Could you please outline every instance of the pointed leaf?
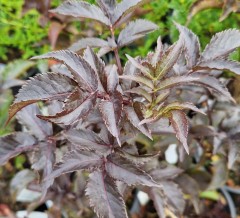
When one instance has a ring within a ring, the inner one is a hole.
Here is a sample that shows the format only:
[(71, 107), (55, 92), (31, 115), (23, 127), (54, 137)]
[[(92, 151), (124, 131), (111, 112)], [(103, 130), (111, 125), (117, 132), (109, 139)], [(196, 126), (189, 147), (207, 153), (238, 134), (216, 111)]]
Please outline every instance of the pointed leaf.
[(118, 45), (121, 46), (127, 45), (140, 38), (144, 37), (145, 35), (158, 29), (158, 26), (155, 24), (149, 21), (141, 19), (139, 19), (129, 23), (120, 33), (118, 39)]
[(84, 51), (84, 58), (90, 65), (94, 70), (97, 75), (98, 75), (97, 80), (98, 78), (98, 87), (99, 91), (105, 92), (104, 91), (104, 89), (106, 89), (105, 85), (102, 80), (105, 78), (105, 65), (104, 61), (97, 56), (90, 47), (86, 47), (88, 48)]
[(207, 60), (214, 59), (222, 57), (225, 58), (237, 48), (240, 47), (240, 31), (235, 29), (230, 29), (222, 32), (217, 33), (215, 36), (213, 36), (210, 42), (206, 47), (202, 54), (202, 58), (203, 60)]
[(52, 73), (49, 73), (45, 74), (41, 74), (36, 76), (28, 81), (27, 84), (22, 87), (17, 95), (15, 100), (9, 111), (9, 120), (20, 110), (24, 107), (30, 104), (43, 100), (58, 100), (66, 98), (74, 88), (77, 84), (73, 80), (66, 76), (60, 74)]
[(153, 186), (158, 187), (159, 185), (155, 182), (153, 180), (151, 176), (142, 170), (126, 159), (116, 155), (117, 154), (112, 154), (107, 157), (107, 162), (105, 165), (106, 170), (108, 174), (112, 177), (125, 183), (129, 185), (143, 185), (153, 187)]
[(79, 40), (71, 45), (68, 49), (69, 50), (75, 52), (77, 52), (88, 47), (88, 46), (92, 48), (98, 48), (107, 47), (109, 46), (108, 42), (104, 40), (99, 38), (90, 37), (88, 38), (84, 38)]
[(0, 165), (2, 165), (6, 163), (9, 159), (23, 152), (32, 150), (33, 148), (37, 146), (35, 145), (36, 141), (35, 138), (28, 134), (23, 132), (17, 132), (12, 134), (1, 137), (0, 138)]
[(240, 75), (240, 63), (235, 61), (219, 59), (215, 60), (204, 61), (202, 62), (196, 66), (196, 69), (200, 69), (217, 70), (228, 70), (235, 73), (235, 74)]
[(98, 155), (93, 152), (85, 151), (79, 149), (75, 149), (66, 153), (63, 158), (62, 162), (58, 163), (55, 167), (52, 173), (45, 179), (50, 179), (58, 177), (61, 175), (79, 170), (86, 170), (94, 168), (101, 167), (102, 163), (102, 158)]
[(99, 108), (106, 126), (112, 135), (117, 138), (118, 144), (121, 145), (121, 143), (119, 139), (119, 132), (118, 125), (121, 117), (123, 106), (123, 101), (122, 96), (117, 90), (110, 100), (104, 100), (100, 102)]
[(197, 36), (191, 31), (187, 28), (179, 24), (175, 23), (175, 24), (180, 32), (182, 38), (184, 42), (184, 46), (186, 51), (185, 53), (187, 61), (187, 66), (190, 68), (192, 68), (197, 62), (200, 56), (200, 44)]
[(157, 63), (159, 62), (162, 57), (163, 53), (163, 45), (161, 39), (161, 37), (158, 37), (157, 42), (157, 46), (153, 55), (151, 58), (151, 60), (150, 60), (153, 67), (156, 67)]
[(157, 86), (155, 91), (157, 91), (171, 88), (181, 85), (190, 85), (188, 84), (196, 81), (200, 79), (200, 77), (194, 76), (196, 77), (188, 76), (173, 76), (175, 77), (170, 77), (163, 80), (159, 82), (159, 84)]
[(140, 166), (148, 162), (150, 162), (155, 158), (159, 157), (159, 154), (161, 153), (153, 154), (139, 155), (131, 154), (125, 151), (123, 151), (119, 149), (117, 150), (120, 155), (121, 156), (126, 159), (133, 163), (134, 164)]
[(29, 105), (17, 113), (17, 118), (19, 122), (20, 123), (24, 126), (27, 127), (28, 131), (35, 136), (40, 140), (42, 140), (49, 136), (53, 134), (52, 127), (52, 125), (51, 124), (40, 119), (36, 117), (37, 114), (41, 114), (41, 113), (37, 105), (35, 104), (31, 104), (33, 105)]
[(73, 144), (80, 148), (80, 149), (87, 150), (93, 150), (97, 152), (97, 153), (106, 154), (110, 149), (110, 145), (103, 141), (99, 136), (99, 135), (92, 131), (87, 129), (71, 129), (64, 133), (64, 134), (67, 139), (68, 140)]
[(240, 145), (234, 141), (232, 139), (229, 144), (228, 159), (228, 169), (232, 169), (234, 165), (234, 164), (239, 157), (240, 153)]
[[(233, 102), (235, 102), (231, 95), (227, 89), (219, 80), (215, 78), (210, 76), (205, 76), (205, 75), (201, 77), (201, 79), (196, 81), (196, 84), (200, 84), (200, 85), (205, 87), (219, 94), (224, 96), (228, 99)], [(194, 76), (199, 77), (199, 74), (194, 74)]]
[(185, 202), (184, 197), (182, 191), (178, 186), (177, 184), (171, 181), (164, 181), (162, 182), (163, 188), (163, 190), (167, 198), (167, 202), (169, 206), (170, 204), (174, 209), (174, 213), (178, 215), (180, 218), (183, 213), (185, 208)]
[(162, 57), (160, 61), (158, 62), (156, 67), (155, 78), (158, 79), (159, 79), (165, 76), (171, 69), (177, 61), (182, 51), (182, 49), (183, 43), (181, 37), (177, 42), (168, 48), (168, 49)]
[(123, 17), (130, 13), (130, 12), (134, 10), (141, 5), (148, 1), (149, 0), (132, 0), (130, 1), (126, 0), (122, 0), (121, 2), (117, 4), (113, 13), (114, 16), (112, 20), (112, 24), (116, 27), (121, 19)]
[(142, 76), (134, 75), (122, 75), (118, 77), (125, 80), (130, 80), (143, 84), (152, 89), (154, 88), (152, 80), (149, 79)]
[(88, 113), (92, 110), (95, 105), (96, 101), (96, 92), (93, 93), (82, 101), (83, 100), (79, 100), (77, 103), (77, 107), (75, 108), (69, 109), (65, 109), (55, 115), (47, 116), (38, 115), (39, 118), (44, 120), (59, 124), (70, 125), (78, 121), (88, 115)]
[(153, 79), (153, 78), (149, 69), (138, 62), (138, 61), (127, 54), (126, 55), (126, 56), (131, 63), (137, 68), (146, 76), (151, 79)]
[(176, 110), (177, 111), (172, 111), (171, 114), (170, 121), (173, 127), (176, 134), (177, 139), (181, 142), (185, 149), (188, 154), (189, 154), (189, 150), (187, 141), (188, 131), (188, 121), (186, 116), (184, 112)]
[(115, 65), (114, 65), (110, 68), (112, 69), (106, 72), (107, 76), (107, 89), (108, 93), (114, 93), (116, 90), (119, 83), (119, 79), (117, 70), (117, 66)]
[(148, 193), (150, 197), (153, 201), (155, 209), (156, 209), (157, 213), (160, 218), (166, 218), (165, 211), (165, 202), (164, 197), (165, 197), (161, 190), (157, 188), (150, 188), (148, 191)]
[(136, 94), (142, 96), (147, 100), (150, 102), (152, 102), (152, 96), (149, 92), (144, 89), (140, 87), (136, 87), (129, 90), (126, 90), (125, 93), (131, 93)]
[(127, 215), (125, 203), (120, 193), (119, 192), (115, 181), (110, 177), (103, 172), (99, 171), (95, 171), (89, 175), (89, 179), (86, 190), (86, 194), (89, 198), (90, 202), (90, 206), (93, 207), (98, 217), (103, 218), (125, 218), (129, 217)]
[(50, 52), (46, 54), (35, 57), (31, 59), (55, 59), (64, 63), (68, 68), (71, 72), (78, 83), (82, 85), (82, 84), (87, 86), (90, 91), (93, 91), (97, 89), (98, 83), (97, 76), (95, 72), (86, 60), (85, 60), (80, 56), (72, 52), (63, 50), (63, 51)]
[(141, 125), (139, 125), (140, 121), (140, 120), (133, 107), (125, 107), (125, 111), (128, 119), (132, 124), (134, 126), (141, 132), (152, 140), (152, 137), (148, 129), (147, 130), (147, 126)]
[(91, 4), (84, 1), (70, 0), (64, 2), (58, 7), (56, 9), (50, 10), (50, 12), (64, 15), (71, 16), (79, 18), (88, 18), (99, 21), (100, 22), (106, 25), (110, 25), (110, 23), (109, 19), (105, 16), (103, 12), (100, 8), (96, 6)]

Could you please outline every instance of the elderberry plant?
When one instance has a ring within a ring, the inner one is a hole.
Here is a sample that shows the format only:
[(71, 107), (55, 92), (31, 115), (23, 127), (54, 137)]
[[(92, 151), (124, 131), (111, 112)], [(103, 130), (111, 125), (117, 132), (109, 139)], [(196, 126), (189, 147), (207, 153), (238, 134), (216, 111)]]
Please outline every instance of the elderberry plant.
[[(147, 1), (141, 0), (124, 0), (120, 2), (113, 0), (97, 0), (97, 5), (93, 5), (83, 1), (69, 0), (50, 12), (80, 18), (89, 18), (101, 23), (109, 30), (110, 35), (108, 39), (89, 38), (81, 39), (66, 50), (50, 52), (31, 59), (54, 59), (65, 66), (57, 67), (54, 72), (39, 74), (32, 78), (21, 88), (9, 110), (9, 120), (16, 114), (19, 121), (28, 130), (11, 134), (0, 138), (0, 163), (4, 164), (11, 158), (23, 152), (27, 152), (32, 158), (32, 168), (41, 172), (41, 191), (43, 200), (47, 198), (48, 193), (58, 192), (64, 181), (58, 180), (62, 175), (76, 171), (88, 171), (88, 179), (85, 190), (91, 206), (98, 217), (129, 217), (124, 200), (127, 186), (136, 187), (148, 193), (154, 204), (159, 216), (164, 218), (166, 207), (179, 217), (183, 213), (185, 205), (182, 192), (173, 179), (184, 171), (182, 169), (169, 165), (161, 167), (157, 164), (149, 164), (159, 157), (159, 152), (151, 154), (140, 155), (133, 141), (136, 133), (141, 133), (151, 140), (155, 138), (153, 133), (158, 133), (160, 122), (166, 121), (187, 153), (191, 154), (188, 144), (188, 132), (190, 128), (190, 139), (196, 139), (204, 133), (208, 132), (209, 128), (202, 132), (193, 127), (189, 128), (189, 110), (205, 115), (204, 108), (200, 109), (196, 105), (200, 97), (192, 98), (190, 90), (194, 92), (204, 89), (213, 94), (218, 94), (234, 104), (233, 99), (225, 86), (215, 75), (216, 71), (228, 70), (240, 74), (240, 64), (228, 59), (230, 54), (240, 46), (240, 31), (234, 29), (221, 32), (215, 35), (205, 49), (201, 52), (199, 41), (197, 36), (187, 28), (176, 23), (176, 26), (180, 33), (178, 41), (171, 46), (163, 45), (160, 36), (157, 41), (157, 46), (154, 52), (150, 51), (146, 57), (131, 57), (127, 55), (128, 60), (124, 67), (118, 53), (121, 48), (157, 29), (156, 25), (149, 21), (138, 19), (134, 21), (129, 21), (132, 11)], [(109, 52), (114, 52), (116, 63), (111, 65), (105, 63), (101, 57)], [(66, 151), (59, 162), (56, 153), (64, 147)], [(39, 108), (36, 102), (44, 101), (44, 107)], [(47, 113), (41, 113), (40, 108), (47, 108)], [(116, 38), (116, 29), (122, 29)], [(182, 159), (186, 156), (182, 153)]]

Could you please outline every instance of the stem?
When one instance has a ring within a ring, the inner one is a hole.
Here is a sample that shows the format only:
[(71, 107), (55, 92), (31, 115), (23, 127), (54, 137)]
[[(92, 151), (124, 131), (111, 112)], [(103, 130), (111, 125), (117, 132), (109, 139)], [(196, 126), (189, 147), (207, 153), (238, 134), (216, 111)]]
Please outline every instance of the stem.
[[(120, 58), (118, 50), (118, 47), (114, 48), (114, 53), (116, 61), (117, 67), (118, 67), (118, 71), (119, 75), (122, 75), (123, 73), (123, 71)], [(114, 31), (113, 27), (110, 27), (110, 30), (113, 41), (115, 42), (115, 38)]]

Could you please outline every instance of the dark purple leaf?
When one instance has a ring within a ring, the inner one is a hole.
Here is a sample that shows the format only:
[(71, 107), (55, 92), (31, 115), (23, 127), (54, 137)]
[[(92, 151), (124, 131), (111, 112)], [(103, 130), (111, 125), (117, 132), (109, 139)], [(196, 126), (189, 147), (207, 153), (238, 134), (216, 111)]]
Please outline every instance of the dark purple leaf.
[(126, 107), (124, 108), (128, 119), (131, 123), (134, 126), (141, 132), (152, 140), (152, 137), (146, 125), (139, 125), (140, 121), (140, 120), (138, 116), (133, 107)]
[(0, 139), (0, 165), (2, 165), (6, 163), (10, 158), (14, 157), (23, 152), (33, 150), (36, 146), (36, 142), (35, 138), (27, 133), (21, 132), (17, 132), (9, 135), (3, 136)]
[(38, 118), (37, 117), (36, 115), (41, 114), (41, 113), (37, 105), (36, 104), (32, 104), (27, 106), (17, 113), (17, 118), (20, 123), (24, 126), (27, 127), (28, 131), (35, 136), (40, 140), (44, 140), (47, 136), (49, 136), (53, 134), (52, 129), (52, 125), (49, 123)]
[(95, 171), (89, 175), (89, 179), (86, 190), (86, 194), (89, 198), (90, 204), (90, 206), (94, 208), (94, 210), (98, 217), (105, 218), (125, 218), (129, 217), (127, 215), (125, 203), (120, 193), (119, 192), (115, 181), (110, 177), (103, 172), (99, 171)]
[(164, 181), (161, 183), (163, 187), (163, 190), (167, 198), (166, 200), (167, 200), (168, 205), (171, 205), (174, 209), (174, 213), (178, 215), (179, 218), (183, 214), (185, 207), (185, 202), (184, 197), (182, 191), (178, 186), (177, 184), (171, 181)]
[(99, 135), (94, 132), (90, 130), (84, 129), (71, 129), (64, 133), (64, 134), (68, 140), (79, 148), (85, 150), (93, 150), (97, 152), (97, 153), (106, 154), (110, 149), (110, 145), (103, 141), (103, 139), (101, 139)]
[(175, 24), (180, 32), (182, 39), (184, 42), (185, 53), (187, 61), (187, 65), (190, 70), (193, 66), (195, 66), (200, 56), (200, 44), (197, 36), (191, 31), (187, 28), (179, 24), (175, 23)]
[(175, 110), (171, 111), (170, 121), (172, 126), (173, 126), (174, 130), (176, 134), (176, 136), (180, 142), (181, 142), (185, 149), (188, 154), (189, 154), (189, 149), (187, 141), (188, 131), (188, 121), (186, 116), (184, 112), (178, 110)]
[(60, 112), (55, 115), (45, 116), (39, 115), (37, 116), (41, 119), (55, 123), (67, 125), (70, 125), (78, 121), (88, 115), (88, 113), (92, 110), (95, 105), (96, 101), (96, 91), (89, 96), (83, 100), (81, 99), (78, 101), (76, 107), (75, 107), (71, 109), (67, 108)]
[(137, 75), (122, 75), (118, 77), (125, 80), (130, 80), (143, 84), (152, 89), (154, 88), (153, 85), (153, 84), (152, 80), (149, 79), (145, 77)]
[(161, 90), (167, 89), (182, 85), (188, 85), (199, 80), (201, 78), (196, 76), (195, 77), (191, 76), (176, 76), (174, 77), (170, 77), (160, 81), (157, 87), (156, 91)]
[(88, 47), (88, 46), (92, 48), (98, 48), (107, 47), (109, 46), (108, 42), (102, 39), (91, 37), (92, 38), (88, 37), (90, 38), (85, 38), (81, 39), (74, 43), (68, 48), (70, 51), (77, 52)]
[(129, 0), (124, 0), (122, 1), (116, 5), (115, 10), (113, 12), (113, 16), (114, 16), (112, 20), (112, 24), (114, 24), (114, 26), (118, 26), (119, 21), (125, 16), (138, 7), (148, 1), (146, 0), (135, 0), (127, 1)]
[(103, 12), (100, 8), (96, 6), (91, 4), (84, 1), (70, 0), (64, 2), (58, 7), (56, 9), (50, 10), (50, 12), (59, 14), (71, 16), (79, 18), (88, 18), (99, 21), (100, 22), (106, 25), (110, 25), (110, 23), (109, 19), (105, 16)]
[(106, 170), (108, 174), (112, 177), (125, 183), (129, 185), (143, 185), (151, 187), (160, 187), (157, 183), (153, 181), (152, 177), (141, 169), (136, 166), (128, 160), (114, 154), (107, 156), (107, 162), (105, 165)]
[(240, 31), (235, 29), (231, 29), (221, 32), (218, 33), (214, 36), (213, 36), (210, 42), (206, 47), (202, 54), (201, 60), (209, 60), (219, 58), (225, 58), (237, 48), (240, 47), (240, 39), (239, 41), (240, 35)]
[(77, 84), (73, 80), (66, 76), (60, 74), (52, 73), (48, 73), (46, 74), (42, 74), (38, 75), (33, 78), (30, 79), (27, 84), (22, 87), (17, 95), (15, 100), (9, 111), (9, 120), (20, 110), (24, 107), (30, 104), (37, 102), (41, 100), (61, 100), (66, 98), (71, 92)]
[(142, 96), (147, 100), (150, 102), (152, 102), (152, 97), (151, 93), (150, 93), (141, 87), (136, 87), (129, 90), (126, 90), (125, 93), (129, 93), (136, 94)]
[(219, 59), (215, 60), (211, 60), (200, 62), (201, 63), (196, 66), (196, 69), (199, 69), (199, 67), (201, 71), (201, 69), (214, 70), (228, 70), (235, 73), (236, 74), (240, 75), (240, 66), (239, 62), (227, 60)]
[(155, 24), (151, 22), (146, 20), (138, 19), (138, 20), (130, 22), (120, 33), (118, 39), (118, 45), (120, 46), (124, 46), (129, 44), (138, 39), (143, 37), (147, 34), (158, 29), (158, 26)]
[(103, 118), (105, 124), (108, 129), (113, 136), (117, 138), (118, 144), (121, 145), (121, 143), (119, 137), (119, 131), (118, 126), (121, 116), (123, 108), (123, 102), (122, 95), (117, 91), (116, 90), (113, 96), (112, 96), (110, 100), (104, 100), (100, 102), (99, 108)]
[(112, 65), (111, 69), (110, 70), (106, 72), (107, 76), (107, 92), (110, 93), (114, 93), (116, 90), (119, 83), (119, 79), (117, 70), (117, 66), (116, 65)]
[(98, 82), (96, 73), (87, 61), (80, 56), (70, 51), (58, 51), (54, 52), (50, 52), (46, 54), (35, 57), (31, 59), (55, 59), (65, 64), (71, 72), (76, 80), (80, 85), (85, 85), (91, 91), (92, 91), (96, 90), (98, 86)]
[(150, 188), (148, 191), (148, 193), (151, 199), (153, 200), (154, 206), (157, 212), (158, 216), (162, 218), (166, 218), (165, 209), (165, 203), (166, 205), (164, 198), (165, 200), (165, 197), (162, 191), (158, 188)]
[(65, 154), (62, 161), (55, 166), (53, 172), (45, 179), (50, 179), (55, 178), (61, 175), (79, 170), (84, 170), (96, 168), (101, 167), (101, 166), (103, 162), (101, 157), (93, 152), (94, 151), (84, 151), (79, 149), (75, 149), (75, 150), (70, 151)]

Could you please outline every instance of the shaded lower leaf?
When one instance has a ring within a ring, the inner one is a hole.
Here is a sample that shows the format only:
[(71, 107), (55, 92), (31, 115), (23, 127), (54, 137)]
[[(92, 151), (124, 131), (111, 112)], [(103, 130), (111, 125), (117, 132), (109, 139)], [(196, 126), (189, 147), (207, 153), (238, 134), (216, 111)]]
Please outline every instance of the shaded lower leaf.
[(107, 157), (107, 163), (105, 164), (105, 168), (108, 174), (112, 177), (123, 182), (124, 182), (129, 185), (142, 185), (152, 187), (159, 187), (159, 183), (158, 185), (155, 181), (154, 182), (151, 176), (142, 170), (126, 159), (116, 155), (117, 154), (112, 154)]
[(187, 141), (188, 131), (188, 121), (186, 116), (184, 112), (178, 110), (174, 110), (172, 111), (171, 112), (170, 121), (172, 125), (178, 139), (183, 145), (187, 153), (189, 154), (189, 149)]
[(0, 138), (0, 165), (2, 165), (6, 163), (9, 159), (23, 152), (32, 150), (37, 146), (35, 145), (36, 141), (35, 138), (27, 133), (21, 132), (17, 132), (12, 134), (4, 136)]
[(86, 194), (89, 198), (90, 204), (94, 209), (99, 218), (125, 218), (129, 217), (127, 215), (125, 203), (120, 193), (119, 192), (115, 181), (104, 172), (100, 171), (95, 171), (89, 175), (89, 180), (87, 184), (86, 193)]

